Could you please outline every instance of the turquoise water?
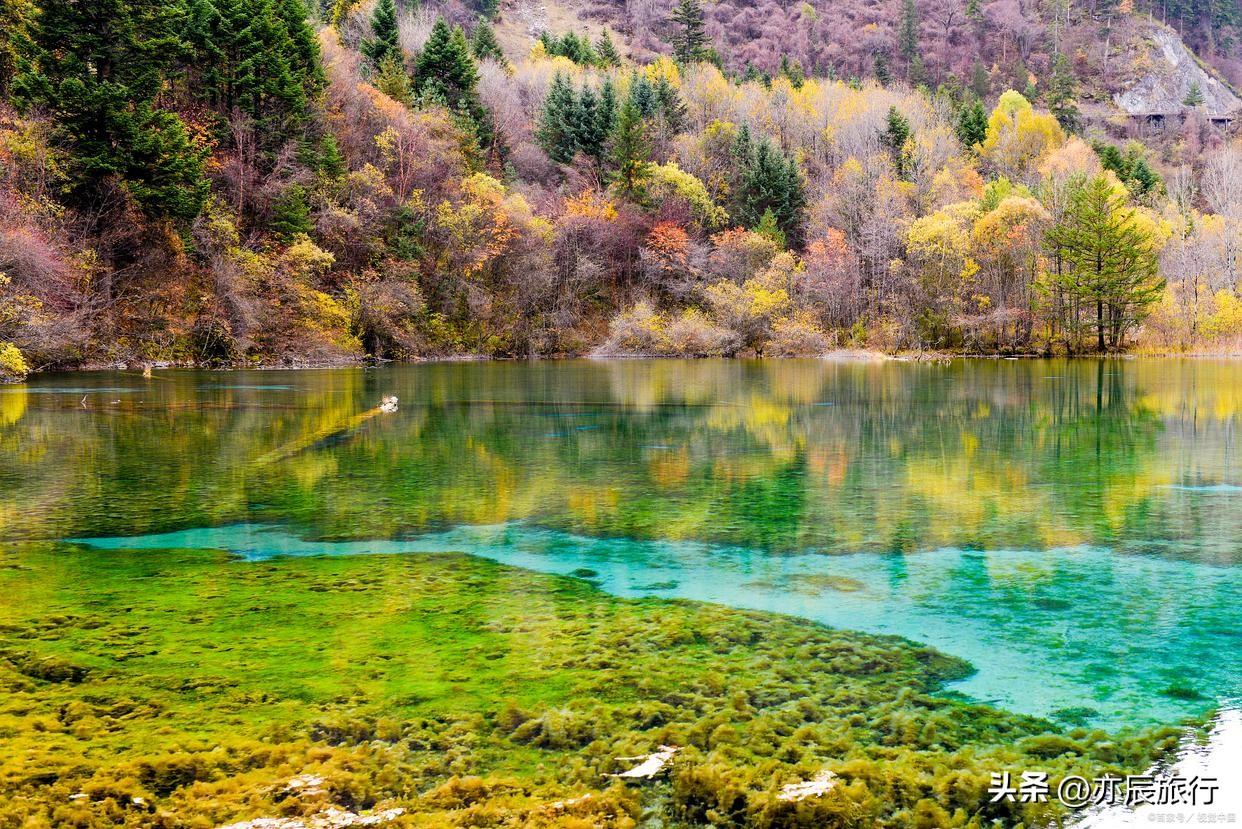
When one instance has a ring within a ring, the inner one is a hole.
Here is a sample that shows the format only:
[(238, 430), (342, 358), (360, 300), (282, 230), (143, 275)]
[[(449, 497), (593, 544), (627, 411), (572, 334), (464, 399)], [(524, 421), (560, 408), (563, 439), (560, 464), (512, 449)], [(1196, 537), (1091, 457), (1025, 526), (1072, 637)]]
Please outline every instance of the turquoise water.
[[(695, 599), (797, 615), (836, 626), (903, 636), (970, 660), (977, 672), (949, 690), (1023, 712), (1109, 726), (1170, 722), (1203, 713), (1242, 694), (1242, 473), (1236, 435), (1242, 415), (1242, 364), (1224, 361), (954, 361), (947, 365), (804, 361), (600, 362), (452, 364), (297, 372), (158, 372), (153, 380), (120, 372), (39, 378), (0, 394), (0, 542), (47, 542), (86, 585), (91, 581), (93, 548), (229, 550), (243, 562), (276, 556), (461, 551), (534, 570), (586, 578), (615, 595)], [(399, 412), (359, 418), (388, 393), (402, 398)]]
[(1239, 692), (1237, 654), (1242, 642), (1242, 589), (1235, 569), (1153, 557), (1119, 557), (1104, 548), (1080, 547), (1038, 551), (937, 549), (914, 554), (772, 555), (752, 549), (684, 542), (589, 538), (517, 524), (462, 527), (403, 540), (307, 541), (281, 527), (243, 524), (134, 537), (79, 539), (80, 543), (103, 549), (204, 549), (229, 551), (248, 563), (283, 556), (439, 553), (457, 551), (541, 572), (584, 577), (617, 596), (683, 598), (800, 616), (837, 627), (904, 636), (968, 659), (978, 671), (951, 690), (1019, 712), (1115, 727), (1176, 721)]

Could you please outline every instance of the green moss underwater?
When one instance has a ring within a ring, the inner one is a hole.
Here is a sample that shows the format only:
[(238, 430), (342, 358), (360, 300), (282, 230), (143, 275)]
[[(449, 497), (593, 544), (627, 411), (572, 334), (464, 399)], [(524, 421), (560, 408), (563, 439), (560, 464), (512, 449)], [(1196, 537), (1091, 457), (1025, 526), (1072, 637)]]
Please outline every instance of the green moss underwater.
[[(1137, 773), (1178, 743), (1176, 728), (1117, 733), (1064, 726), (936, 694), (942, 684), (971, 670), (966, 663), (904, 640), (835, 630), (797, 619), (690, 602), (609, 597), (584, 580), (536, 574), (461, 555), (292, 558), (245, 564), (205, 551), (86, 551), (69, 544), (28, 542), (0, 545), (0, 710), (0, 827), (213, 827), (252, 817), (313, 815), (332, 805), (358, 812), (401, 807), (391, 826), (673, 827), (917, 827), (1058, 825), (1057, 804), (988, 803), (991, 771), (1047, 770), (1054, 784), (1063, 774)], [(602, 776), (630, 766), (615, 758), (646, 754), (662, 744), (683, 746), (665, 779), (629, 784)], [(811, 777), (827, 768), (841, 781), (828, 795), (792, 803), (777, 799), (782, 785)], [(309, 774), (323, 783), (291, 789), (288, 781)]]

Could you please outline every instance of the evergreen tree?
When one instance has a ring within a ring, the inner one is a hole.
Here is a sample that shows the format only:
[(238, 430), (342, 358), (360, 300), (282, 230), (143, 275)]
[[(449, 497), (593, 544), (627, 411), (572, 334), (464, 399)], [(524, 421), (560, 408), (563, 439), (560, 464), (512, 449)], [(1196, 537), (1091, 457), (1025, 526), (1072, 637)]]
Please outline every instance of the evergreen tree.
[(874, 71), (877, 81), (883, 86), (887, 87), (892, 81), (892, 76), (888, 61), (887, 55), (881, 51), (877, 51), (874, 56)]
[(684, 127), (687, 113), (686, 106), (677, 91), (665, 77), (661, 76), (654, 85), (653, 90), (657, 107), (670, 131), (674, 133), (681, 131)]
[(987, 133), (988, 115), (981, 102), (977, 98), (970, 103), (962, 107), (959, 111), (955, 127), (956, 134), (965, 148), (972, 149), (984, 141)]
[(908, 172), (906, 145), (911, 136), (911, 130), (909, 122), (895, 107), (890, 107), (887, 117), (885, 129), (881, 136), (881, 141), (888, 150), (898, 178), (906, 179)]
[(577, 141), (580, 119), (576, 111), (577, 103), (573, 89), (568, 80), (563, 74), (557, 73), (550, 87), (543, 106), (536, 131), (536, 137), (540, 145), (553, 161), (564, 164), (572, 160), (578, 149)]
[(650, 148), (646, 135), (643, 119), (631, 96), (621, 108), (618, 114), (612, 142), (612, 160), (615, 171), (614, 180), (615, 185), (622, 196), (641, 201), (645, 192), (645, 182), (648, 176)]
[(274, 0), (256, 0), (249, 25), (238, 36), (238, 52), (244, 56), (236, 68), (232, 90), (238, 106), (253, 119), (257, 132), (266, 148), (273, 150), (301, 131), (308, 109), (308, 89), (297, 74), (294, 65), (296, 59), (294, 42), (279, 15)]
[(113, 180), (129, 192), (148, 214), (189, 221), (199, 213), (208, 188), (202, 172), (205, 153), (191, 142), (179, 117), (155, 106), (169, 63), (183, 48), (172, 32), (175, 23), (169, 6), (154, 0), (44, 0), (30, 28), (31, 65), (15, 82), (15, 94), (21, 104), (40, 107), (52, 116), (54, 144), (66, 153), (74, 199), (83, 205), (98, 206)]
[(1204, 103), (1204, 97), (1198, 82), (1192, 82), (1189, 88), (1186, 96), (1183, 102), (1185, 106), (1194, 108), (1200, 106)]
[(279, 16), (284, 25), (292, 47), (288, 61), (297, 81), (305, 90), (308, 98), (312, 98), (326, 85), (326, 77), (320, 60), (319, 41), (315, 31), (309, 20), (307, 8), (303, 0), (279, 0), (277, 8)]
[(976, 97), (981, 100), (985, 99), (989, 93), (991, 84), (989, 73), (982, 63), (977, 60), (973, 63), (971, 72), (970, 89)]
[(780, 69), (780, 73), (790, 81), (791, 86), (795, 89), (800, 89), (803, 85), (805, 81), (805, 75), (800, 63), (796, 60), (791, 62), (787, 55), (782, 54)]
[(287, 241), (300, 234), (309, 234), (311, 229), (310, 212), (305, 189), (300, 185), (295, 184), (286, 188), (274, 205), (269, 227), (276, 234)]
[(0, 0), (0, 99), (6, 99), (10, 92), (11, 85), (18, 72), (20, 56), (28, 50), (27, 37), (27, 29), (32, 10), (27, 0)]
[(919, 83), (923, 80), (922, 59), (919, 44), (919, 17), (915, 0), (903, 0), (898, 28), (898, 53), (906, 63), (907, 69), (907, 78), (913, 83)]
[(632, 75), (630, 87), (629, 101), (636, 107), (641, 118), (649, 118), (654, 116), (659, 108), (659, 101), (656, 95), (655, 88), (647, 78), (645, 74), (635, 71)]
[(486, 20), (480, 18), (472, 34), (471, 45), (472, 54), (478, 60), (491, 59), (503, 66), (509, 66), (497, 39), (494, 30)]
[(340, 179), (348, 170), (346, 162), (340, 151), (338, 143), (332, 133), (326, 132), (320, 142), (316, 167), (321, 175), (329, 181)]
[[(1124, 194), (1117, 192), (1106, 177), (1098, 175), (1073, 187), (1064, 216), (1049, 230), (1045, 241), (1063, 265), (1056, 277), (1057, 286), (1070, 300), (1070, 308), (1094, 310), (1094, 319), (1085, 323), (1095, 330), (1096, 349), (1100, 352), (1121, 347), (1126, 333), (1143, 318), (1147, 310), (1163, 293), (1164, 281), (1158, 277), (1158, 263), (1155, 245), (1150, 233), (1135, 220), (1135, 211), (1124, 206)], [(1077, 331), (1085, 324), (1080, 317), (1067, 321), (1068, 328)]]
[(402, 60), (396, 55), (389, 55), (380, 64), (371, 79), (376, 88), (393, 99), (408, 106), (412, 106), (415, 102), (412, 83)]
[(615, 129), (618, 113), (618, 102), (615, 87), (611, 79), (606, 79), (601, 87), (599, 104), (597, 112), (598, 132), (603, 137), (602, 141), (605, 146)]
[(1049, 109), (1066, 132), (1078, 132), (1080, 124), (1080, 114), (1075, 102), (1076, 90), (1075, 79), (1070, 69), (1069, 61), (1063, 53), (1058, 53), (1054, 59), (1048, 92)]
[(602, 162), (608, 135), (600, 132), (601, 124), (599, 109), (599, 100), (595, 92), (590, 87), (584, 87), (580, 92), (574, 112), (576, 118), (575, 131), (575, 140), (579, 151), (598, 162)]
[(703, 11), (699, 0), (680, 0), (671, 14), (670, 20), (675, 28), (671, 38), (675, 59), (684, 66), (706, 60), (709, 53), (710, 42), (707, 37)]
[(443, 17), (438, 17), (428, 40), (416, 62), (414, 72), (414, 87), (416, 94), (428, 99), (442, 101), (448, 108), (463, 111), (477, 124), (481, 124), (483, 113), (476, 92), (478, 78), (477, 69), (460, 26), (450, 27)]
[(786, 158), (767, 141), (763, 140), (754, 145), (753, 153), (748, 151), (745, 144), (740, 146), (735, 142), (735, 157), (749, 155), (748, 163), (742, 172), (740, 183), (735, 194), (733, 214), (741, 224), (752, 229), (760, 225), (766, 210), (774, 214), (777, 226), (792, 246), (801, 247), (805, 206), (804, 186), (796, 162), (791, 158)]
[(403, 58), (399, 42), (396, 7), (393, 0), (379, 0), (372, 15), (371, 24), (372, 36), (360, 43), (360, 50), (369, 60), (371, 66), (376, 69), (391, 59), (400, 62)]
[(598, 56), (600, 65), (606, 68), (619, 66), (621, 62), (619, 53), (610, 35), (609, 31), (605, 28), (596, 44), (596, 52)]

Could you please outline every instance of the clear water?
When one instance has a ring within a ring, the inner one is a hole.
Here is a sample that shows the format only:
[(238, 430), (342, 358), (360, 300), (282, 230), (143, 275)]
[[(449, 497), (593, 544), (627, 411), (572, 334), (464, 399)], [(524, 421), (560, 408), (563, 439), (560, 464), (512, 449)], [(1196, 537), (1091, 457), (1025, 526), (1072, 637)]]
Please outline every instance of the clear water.
[[(295, 555), (461, 551), (540, 571), (578, 575), (617, 595), (697, 599), (799, 615), (840, 627), (902, 635), (970, 660), (978, 672), (952, 690), (1022, 712), (1065, 717), (1067, 708), (1105, 726), (1169, 722), (1203, 713), (1242, 693), (1242, 467), (1236, 459), (1235, 435), (1242, 413), (1242, 363), (1206, 361), (1129, 360), (1036, 362), (956, 361), (948, 365), (803, 361), (607, 362), (452, 364), (306, 372), (158, 373), (153, 381), (123, 373), (43, 378), (0, 395), (0, 539), (54, 541), (85, 580), (89, 580), (93, 548), (233, 550), (242, 560)], [(401, 397), (400, 412), (357, 419), (388, 393)]]

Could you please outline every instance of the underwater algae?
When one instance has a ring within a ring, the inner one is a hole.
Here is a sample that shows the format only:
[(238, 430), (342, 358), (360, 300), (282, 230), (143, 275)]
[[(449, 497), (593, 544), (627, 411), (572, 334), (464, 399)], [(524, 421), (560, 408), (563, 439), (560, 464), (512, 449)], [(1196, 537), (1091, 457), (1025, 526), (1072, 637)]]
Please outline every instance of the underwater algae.
[[(249, 817), (312, 814), (331, 804), (353, 810), (404, 807), (394, 826), (502, 826), (625, 827), (637, 825), (800, 826), (1041, 826), (1054, 816), (1055, 804), (987, 803), (990, 771), (1039, 767), (1052, 773), (1134, 773), (1177, 742), (1173, 728), (1122, 734), (1076, 728), (932, 695), (944, 683), (970, 670), (965, 663), (904, 640), (833, 630), (806, 621), (691, 602), (609, 597), (581, 579), (540, 575), (461, 555), (309, 557), (243, 563), (205, 552), (82, 550), (71, 545), (34, 542), (0, 546), (0, 594), (24, 598), (0, 607), (0, 827), (210, 827)], [(628, 787), (601, 777), (625, 767), (614, 758), (646, 753), (659, 743), (685, 746), (666, 781)], [(827, 796), (800, 803), (780, 802), (779, 788), (828, 768), (842, 781)], [(313, 790), (286, 788), (300, 774), (323, 778)]]

